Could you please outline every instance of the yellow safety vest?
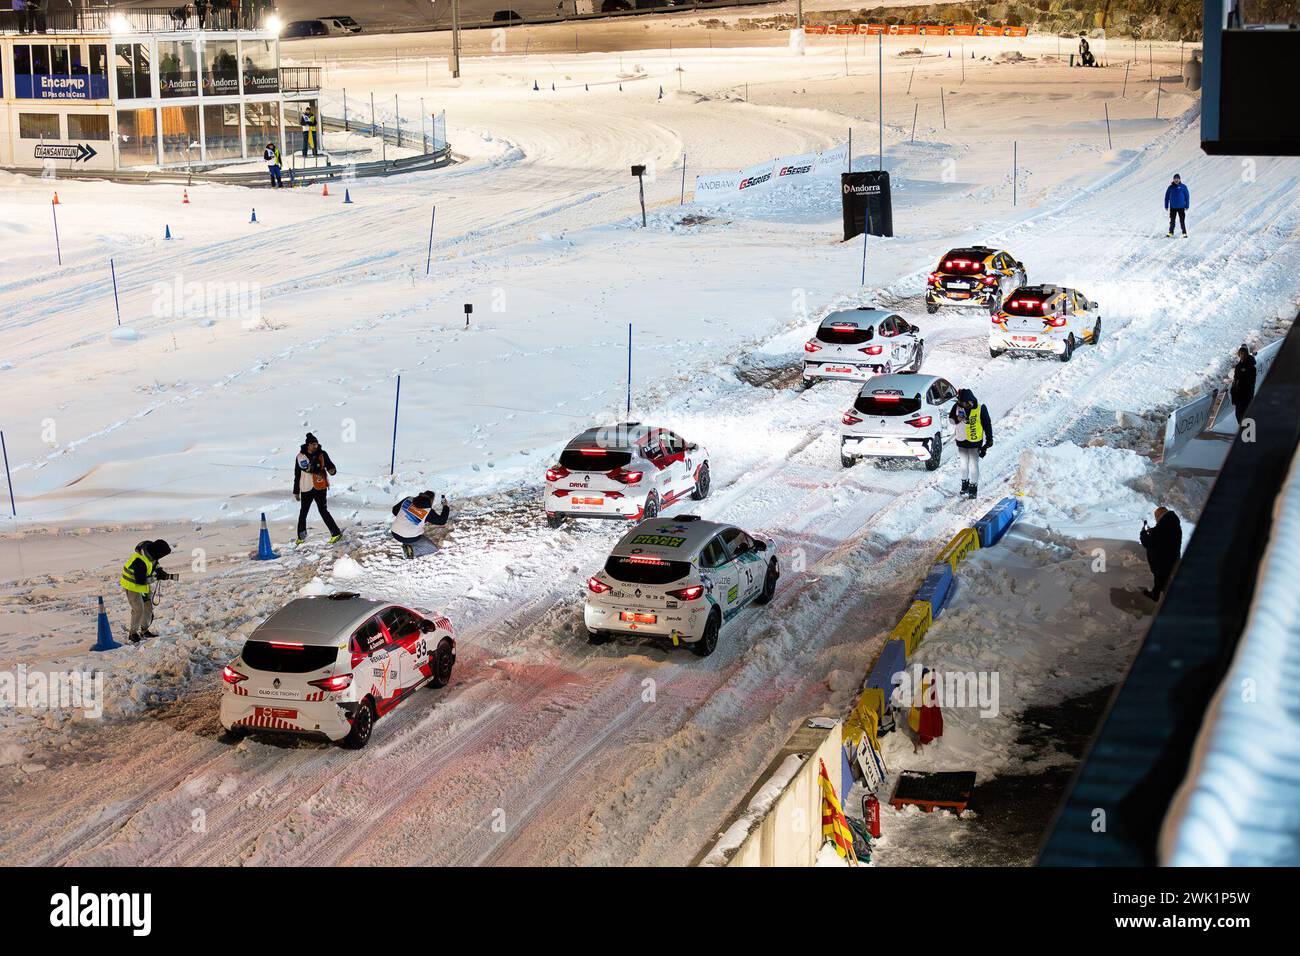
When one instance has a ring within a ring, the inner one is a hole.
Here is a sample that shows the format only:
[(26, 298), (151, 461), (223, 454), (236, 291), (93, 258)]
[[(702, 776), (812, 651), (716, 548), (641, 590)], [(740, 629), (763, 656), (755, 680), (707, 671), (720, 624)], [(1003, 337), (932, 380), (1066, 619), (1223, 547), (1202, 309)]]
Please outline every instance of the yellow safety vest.
[(967, 413), (966, 440), (970, 442), (982, 443), (983, 437), (981, 406), (977, 404)]
[(137, 558), (144, 561), (146, 566), (146, 577), (152, 577), (154, 570), (154, 562), (148, 557), (135, 551), (124, 565), (120, 583), (124, 589), (142, 594), (149, 594), (150, 589), (147, 583), (143, 585), (136, 583), (133, 577), (128, 574), (128, 570)]

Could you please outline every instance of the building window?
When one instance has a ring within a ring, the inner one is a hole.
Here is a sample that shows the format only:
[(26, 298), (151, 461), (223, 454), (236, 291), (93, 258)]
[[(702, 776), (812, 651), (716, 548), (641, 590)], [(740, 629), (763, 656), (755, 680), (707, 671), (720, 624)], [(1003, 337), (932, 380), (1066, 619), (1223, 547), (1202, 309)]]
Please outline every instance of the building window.
[(108, 114), (68, 114), (67, 118), (68, 132), (68, 140), (79, 140), (108, 141), (110, 137), (110, 129), (109, 118)]
[(276, 41), (268, 40), (242, 40), (241, 44), (243, 58), (242, 63), (243, 89), (246, 94), (259, 93), (273, 93), (279, 91), (278, 56)]
[[(14, 47), (15, 97), (22, 99), (108, 99), (106, 46), (92, 43), (89, 48), (80, 44), (58, 45), (16, 43)], [(90, 57), (85, 56), (88, 48)]]
[(121, 166), (151, 166), (157, 164), (157, 132), (155, 110), (150, 109), (119, 110), (117, 116), (118, 152)]
[(147, 44), (115, 44), (117, 99), (149, 98), (153, 96), (150, 70), (149, 49)]
[(250, 152), (260, 153), (269, 141), (278, 145), (282, 142), (280, 126), (279, 103), (254, 102), (245, 104), (244, 109), (246, 139), (249, 145)]
[(199, 144), (201, 140), (197, 106), (170, 106), (162, 108), (163, 164), (187, 164), (201, 159)]
[(232, 41), (206, 41), (204, 46), (203, 61), (205, 72), (203, 78), (203, 92), (205, 96), (234, 96), (239, 94), (240, 75), (238, 53), (236, 42)]
[(194, 41), (159, 41), (158, 47), (160, 95), (165, 98), (198, 96), (199, 58), (197, 49)]
[(57, 140), (61, 139), (59, 118), (58, 114), (31, 113), (19, 113), (19, 139), (40, 140)]
[(235, 103), (203, 106), (203, 121), (206, 155), (207, 160), (213, 161), (243, 157), (240, 129), (240, 106)]

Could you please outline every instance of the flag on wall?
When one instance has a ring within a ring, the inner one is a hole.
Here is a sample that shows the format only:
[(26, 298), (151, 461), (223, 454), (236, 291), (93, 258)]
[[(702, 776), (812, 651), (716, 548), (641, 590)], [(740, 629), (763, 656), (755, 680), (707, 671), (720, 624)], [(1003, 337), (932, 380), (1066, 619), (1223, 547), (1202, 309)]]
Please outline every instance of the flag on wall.
[(832, 842), (838, 856), (857, 862), (853, 847), (853, 839), (834, 788), (823, 761), (819, 759), (819, 783), (822, 793), (822, 829), (824, 840)]

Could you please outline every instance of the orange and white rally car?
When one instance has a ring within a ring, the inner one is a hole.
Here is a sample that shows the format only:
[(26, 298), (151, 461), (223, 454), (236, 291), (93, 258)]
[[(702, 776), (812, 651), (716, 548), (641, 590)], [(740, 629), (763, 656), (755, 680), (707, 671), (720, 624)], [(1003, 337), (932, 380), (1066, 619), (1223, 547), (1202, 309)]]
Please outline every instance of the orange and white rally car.
[(996, 311), (1009, 293), (1028, 282), (1024, 264), (1005, 251), (983, 246), (972, 246), (953, 249), (941, 258), (935, 270), (928, 277), (925, 299), (927, 312), (934, 315), (940, 307), (982, 308), (990, 312)]
[(444, 687), (450, 680), (455, 659), (455, 641), (447, 618), (430, 618), (400, 605), (365, 599), (351, 592), (333, 595), (295, 599), (270, 616), (248, 637), (239, 656), (224, 668), (219, 722), (233, 737), (259, 731), (316, 735), (355, 749), (366, 746), (375, 722), (422, 686)]

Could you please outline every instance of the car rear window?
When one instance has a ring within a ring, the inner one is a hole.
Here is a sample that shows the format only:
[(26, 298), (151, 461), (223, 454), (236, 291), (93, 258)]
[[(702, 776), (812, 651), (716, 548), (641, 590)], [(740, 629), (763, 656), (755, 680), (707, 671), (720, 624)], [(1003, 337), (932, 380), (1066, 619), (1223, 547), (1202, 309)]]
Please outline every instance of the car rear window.
[(869, 326), (865, 328), (861, 328), (843, 324), (833, 324), (820, 327), (817, 337), (823, 341), (831, 344), (856, 345), (870, 341), (873, 336), (873, 328)]
[(256, 670), (278, 673), (308, 673), (333, 665), (337, 658), (337, 649), (333, 646), (280, 644), (262, 641), (249, 640), (245, 643), (241, 656), (247, 666)]
[(605, 570), (608, 575), (618, 581), (636, 584), (659, 585), (667, 584), (685, 577), (691, 569), (688, 562), (666, 560), (654, 558), (629, 556), (611, 556), (607, 561)]
[(984, 256), (962, 250), (952, 250), (939, 262), (939, 271), (955, 274), (966, 275), (975, 275), (984, 272)]
[(608, 450), (599, 448), (567, 448), (560, 454), (560, 464), (571, 471), (605, 472), (626, 466), (631, 460), (631, 454), (627, 451)]
[(1044, 302), (1042, 299), (1031, 297), (1013, 297), (1004, 303), (1003, 308), (1010, 315), (1029, 317), (1039, 317), (1045, 314)]
[(884, 417), (909, 415), (920, 410), (921, 406), (921, 401), (920, 397), (866, 395), (858, 397), (855, 403), (855, 409), (869, 416), (880, 416)]

